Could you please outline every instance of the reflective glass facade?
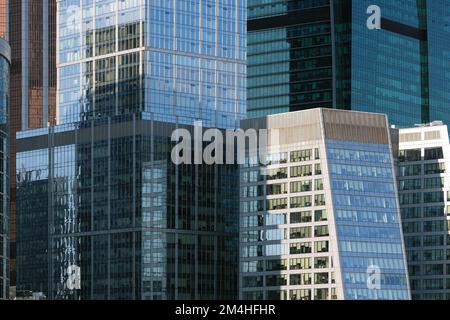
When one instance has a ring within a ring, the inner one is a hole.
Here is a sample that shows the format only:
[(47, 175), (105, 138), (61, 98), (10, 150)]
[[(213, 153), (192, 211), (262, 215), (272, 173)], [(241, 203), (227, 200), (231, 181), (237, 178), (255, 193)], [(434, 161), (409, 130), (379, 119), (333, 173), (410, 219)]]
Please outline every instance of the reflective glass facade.
[(406, 259), (397, 197), (393, 159), (386, 118), (382, 115), (323, 109), (316, 109), (245, 120), (242, 126), (249, 128), (269, 129), (269, 134), (276, 134), (280, 139), (272, 139), (268, 148), (267, 165), (263, 166), (254, 161), (255, 155), (248, 150), (248, 160), (241, 170), (240, 297), (244, 299), (257, 300), (265, 299), (290, 300), (409, 300), (410, 296)]
[[(408, 282), (399, 211), (395, 189), (394, 175), (391, 149), (389, 145), (384, 145), (326, 140), (327, 156), (337, 235), (339, 246), (340, 263), (344, 290), (344, 299), (353, 299), (368, 300), (375, 299), (388, 300), (409, 299)], [(371, 290), (367, 285), (367, 270), (368, 266), (377, 266), (381, 273), (381, 290)]]
[[(151, 121), (151, 115), (143, 115), (149, 121), (130, 116), (109, 119), (106, 123), (92, 121), (81, 124), (74, 130), (62, 127), (51, 128), (48, 134), (19, 139), (21, 149), (17, 156), (17, 191), (19, 216), (18, 225), (18, 290), (42, 291), (50, 299), (237, 299), (238, 241), (238, 190), (232, 187), (238, 183), (238, 171), (235, 166), (175, 165), (169, 160), (173, 145), (169, 137), (176, 125)], [(79, 266), (80, 286), (77, 290), (70, 286), (68, 270), (71, 266)]]
[[(421, 63), (427, 56), (422, 57), (422, 40), (388, 30), (369, 30), (366, 25), (368, 17), (367, 8), (375, 1), (366, 0), (362, 1), (352, 1), (351, 42), (351, 84), (349, 88), (350, 101), (346, 101), (352, 109), (371, 112), (387, 113), (391, 123), (401, 126), (411, 126), (415, 124), (429, 121), (429, 108), (428, 99), (425, 95), (428, 88), (424, 67)], [(419, 28), (419, 0), (398, 2), (392, 1), (376, 1), (382, 12), (382, 17), (417, 28)]]
[(128, 1), (104, 0), (66, 0), (58, 2), (59, 26), (60, 31), (58, 61), (59, 68), (58, 111), (57, 118), (58, 124), (74, 122), (81, 120), (142, 111), (151, 112), (162, 121), (191, 123), (196, 119), (204, 121), (205, 125), (221, 127), (237, 127), (239, 121), (245, 114), (246, 94), (245, 90), (246, 72), (246, 1), (229, 0), (181, 1), (146, 1), (142, 0)]
[(8, 137), (9, 117), (9, 95), (10, 73), (10, 63), (11, 55), (10, 48), (6, 40), (8, 39), (8, 16), (7, 11), (8, 1), (0, 1), (0, 300), (9, 298), (9, 285), (10, 283), (9, 272), (9, 183), (8, 164), (9, 158), (9, 141)]
[[(58, 2), (59, 31), (57, 59), (58, 68), (57, 127), (18, 132), (17, 194), (20, 204), (18, 251), (18, 290), (44, 291), (50, 299), (236, 299), (238, 290), (238, 189), (231, 187), (238, 184), (238, 170), (232, 166), (175, 166), (170, 159), (171, 147), (170, 136), (177, 125), (193, 126), (193, 120), (202, 120), (205, 127), (236, 128), (245, 114), (246, 48), (246, 2), (237, 0), (169, 1), (64, 0)], [(31, 220), (42, 225), (49, 224), (51, 229), (32, 227)], [(69, 275), (80, 276), (80, 286), (71, 282)]]
[[(403, 127), (435, 120), (450, 121), (446, 108), (450, 102), (448, 55), (450, 48), (447, 40), (449, 31), (447, 25), (449, 14), (446, 1), (409, 0), (400, 2), (392, 1), (349, 0), (321, 1), (269, 1), (253, 0), (248, 2), (249, 16), (248, 28), (249, 32), (248, 46), (248, 109), (250, 117), (320, 107), (383, 113), (388, 115), (390, 123)], [(381, 10), (381, 30), (368, 30), (367, 25), (367, 8), (371, 5), (378, 5)]]
[[(333, 87), (332, 28), (329, 11), (329, 0), (311, 1), (272, 1), (248, 0), (248, 116), (252, 117), (284, 112), (301, 110), (319, 107), (333, 107)], [(307, 16), (310, 11), (311, 17)]]

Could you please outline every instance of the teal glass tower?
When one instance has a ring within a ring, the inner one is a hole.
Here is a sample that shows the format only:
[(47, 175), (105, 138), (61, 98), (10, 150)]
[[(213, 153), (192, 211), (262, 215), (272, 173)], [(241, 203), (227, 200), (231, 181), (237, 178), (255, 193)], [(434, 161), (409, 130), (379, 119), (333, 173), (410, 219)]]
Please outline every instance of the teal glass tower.
[[(248, 4), (248, 116), (253, 117), (320, 107), (382, 113), (388, 114), (390, 123), (402, 127), (438, 120), (449, 122), (448, 107), (450, 103), (450, 82), (448, 78), (450, 67), (447, 62), (450, 49), (447, 39), (450, 35), (448, 23), (450, 12), (447, 2), (442, 0), (432, 1), (423, 0), (387, 1), (318, 0), (272, 1), (250, 0)], [(367, 10), (372, 5), (377, 5), (381, 12), (381, 29), (368, 29), (367, 22), (372, 13)]]
[(246, 78), (246, 2), (239, 0), (168, 1), (164, 0), (64, 0), (58, 2), (58, 47), (57, 54), (58, 74), (56, 126), (21, 132), (17, 135), (17, 255), (18, 289), (42, 292), (50, 299), (152, 299), (156, 300), (235, 299), (238, 294), (238, 237), (239, 203), (238, 171), (236, 166), (174, 165), (170, 157), (172, 147), (171, 134), (176, 128), (184, 127), (190, 130), (195, 121), (203, 121), (203, 127), (236, 128), (246, 112), (245, 82)]

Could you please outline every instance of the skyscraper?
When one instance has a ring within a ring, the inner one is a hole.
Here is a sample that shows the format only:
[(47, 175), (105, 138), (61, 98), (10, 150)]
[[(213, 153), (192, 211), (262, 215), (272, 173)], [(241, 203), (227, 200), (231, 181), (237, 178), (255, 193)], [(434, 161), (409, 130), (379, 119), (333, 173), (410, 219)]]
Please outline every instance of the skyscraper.
[(438, 122), (419, 127), (396, 130), (395, 135), (395, 152), (398, 157), (398, 182), (400, 202), (411, 286), (412, 298), (419, 300), (450, 300), (450, 231), (449, 209), (450, 191), (449, 169), (450, 145), (447, 127)]
[(8, 139), (9, 93), (10, 74), (11, 52), (8, 42), (9, 37), (8, 18), (8, 1), (2, 0), (0, 3), (0, 163), (1, 167), (0, 174), (0, 299), (7, 299), (9, 295), (9, 238), (8, 229), (9, 218), (8, 214), (9, 204), (8, 186), (9, 182), (8, 173), (9, 143)]
[(246, 2), (237, 0), (169, 1), (64, 0), (58, 2), (58, 78), (56, 126), (37, 130), (23, 131), (18, 134), (17, 156), (18, 266), (18, 290), (43, 291), (49, 299), (235, 299), (238, 291), (238, 222), (239, 211), (238, 168), (233, 166), (174, 165), (170, 158), (172, 131), (180, 126), (190, 131), (195, 120), (201, 120), (205, 127), (236, 128), (245, 114), (246, 46)]
[[(12, 54), (11, 71), (11, 76), (10, 139), (10, 157), (9, 170), (10, 176), (15, 177), (16, 171), (16, 132), (29, 129), (44, 128), (50, 124), (55, 125), (56, 101), (56, 0), (18, 0), (9, 2), (11, 39), (10, 41)], [(10, 182), (10, 195), (11, 199), (10, 208), (11, 274), (11, 286), (15, 286), (16, 276), (16, 179), (12, 178)]]
[(240, 297), (244, 299), (318, 300), (339, 299), (357, 300), (376, 299), (410, 299), (406, 260), (395, 180), (393, 157), (386, 115), (326, 109), (316, 109), (244, 120), (242, 127), (269, 130), (270, 141), (268, 145), (265, 166), (254, 160), (256, 155), (248, 150), (247, 160), (241, 175)]
[[(447, 110), (450, 103), (450, 89), (448, 55), (450, 48), (447, 40), (450, 36), (448, 25), (450, 13), (447, 1), (408, 0), (404, 1), (366, 0), (269, 1), (251, 0), (248, 4), (248, 112), (250, 117), (320, 107), (383, 113), (388, 115), (390, 123), (403, 127), (435, 120), (450, 121)], [(369, 7), (377, 5), (381, 15), (381, 30), (374, 29), (368, 24), (377, 10)]]

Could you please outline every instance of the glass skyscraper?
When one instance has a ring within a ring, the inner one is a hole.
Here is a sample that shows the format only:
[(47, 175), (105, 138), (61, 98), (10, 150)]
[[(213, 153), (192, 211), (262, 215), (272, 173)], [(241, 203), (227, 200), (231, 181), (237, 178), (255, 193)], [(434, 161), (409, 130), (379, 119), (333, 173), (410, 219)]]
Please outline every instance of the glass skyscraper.
[(9, 298), (9, 204), (9, 175), (8, 171), (9, 149), (8, 129), (9, 123), (9, 92), (10, 74), (11, 52), (8, 42), (9, 36), (9, 29), (8, 24), (9, 20), (8, 13), (8, 1), (2, 0), (0, 3), (0, 168), (0, 259), (0, 300)]
[[(446, 109), (450, 103), (450, 89), (448, 56), (450, 51), (448, 43), (450, 10), (446, 1), (408, 0), (404, 1), (336, 0), (316, 0), (272, 1), (248, 0), (248, 112), (250, 117), (321, 107), (383, 113), (388, 115), (390, 123), (403, 127), (438, 120), (449, 122), (450, 118)], [(367, 21), (370, 16), (367, 12), (370, 5), (377, 5), (381, 11), (381, 30), (372, 30), (367, 27)]]
[(284, 300), (406, 300), (410, 298), (406, 260), (395, 180), (394, 164), (387, 119), (384, 115), (328, 109), (316, 109), (245, 120), (242, 127), (268, 130), (271, 137), (267, 152), (265, 165), (259, 164), (251, 150), (247, 150), (247, 160), (241, 174), (240, 297), (244, 299), (259, 300), (269, 299)]
[(412, 297), (416, 300), (450, 300), (450, 192), (449, 168), (450, 146), (447, 126), (439, 122), (418, 127), (402, 129), (393, 129), (393, 138), (398, 164), (398, 183), (399, 195), (407, 255)]
[(58, 70), (59, 74), (57, 124), (68, 123), (110, 115), (123, 114), (131, 112), (153, 112), (156, 118), (171, 122), (181, 121), (192, 125), (193, 120), (202, 120), (205, 126), (213, 126), (223, 128), (238, 126), (239, 121), (246, 113), (245, 75), (246, 43), (246, 2), (233, 0), (177, 1), (152, 1), (136, 0), (132, 1), (98, 0), (94, 1), (68, 0), (58, 2), (59, 29), (58, 50)]
[(58, 2), (58, 31), (57, 48), (58, 78), (56, 118), (57, 126), (21, 132), (17, 136), (17, 221), (18, 289), (44, 292), (50, 299), (235, 299), (238, 291), (238, 249), (239, 191), (234, 187), (238, 182), (238, 168), (234, 166), (173, 165), (170, 158), (172, 131), (181, 126), (191, 131), (194, 120), (202, 121), (205, 127), (236, 128), (246, 112), (246, 2), (237, 0), (169, 1), (64, 0)]

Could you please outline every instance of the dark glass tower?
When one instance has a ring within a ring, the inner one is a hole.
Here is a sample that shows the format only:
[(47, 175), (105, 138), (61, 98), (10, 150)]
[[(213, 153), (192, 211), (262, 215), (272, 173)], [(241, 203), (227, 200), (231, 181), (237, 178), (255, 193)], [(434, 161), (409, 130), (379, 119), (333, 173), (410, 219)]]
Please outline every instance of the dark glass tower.
[[(248, 113), (250, 117), (321, 107), (384, 113), (388, 115), (390, 123), (400, 126), (409, 126), (434, 120), (450, 121), (450, 117), (446, 109), (450, 103), (450, 82), (448, 78), (450, 67), (447, 61), (450, 48), (447, 40), (450, 36), (449, 20), (450, 10), (445, 0), (374, 1), (364, 0), (271, 1), (249, 0), (248, 5)], [(367, 27), (367, 21), (370, 16), (367, 12), (370, 5), (378, 5), (381, 10), (381, 30), (372, 30)]]

